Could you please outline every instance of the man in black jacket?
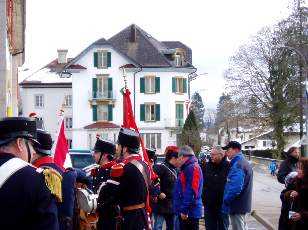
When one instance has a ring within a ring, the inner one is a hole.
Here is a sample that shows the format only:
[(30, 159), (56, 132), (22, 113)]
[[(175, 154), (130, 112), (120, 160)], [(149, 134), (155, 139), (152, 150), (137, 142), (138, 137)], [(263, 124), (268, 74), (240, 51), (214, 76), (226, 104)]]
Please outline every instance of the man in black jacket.
[(157, 164), (153, 166), (153, 169), (160, 179), (160, 192), (156, 203), (154, 203), (152, 208), (154, 219), (154, 230), (161, 230), (163, 227), (163, 223), (165, 219), (167, 230), (174, 230), (174, 220), (175, 216), (173, 210), (173, 192), (174, 186), (176, 182), (177, 177), (177, 173), (176, 169), (179, 165), (178, 164), (178, 152), (176, 146), (168, 146), (165, 151), (165, 161), (161, 164)]
[(204, 208), (205, 208), (205, 226), (207, 230), (227, 230), (229, 224), (228, 215), (222, 213), (221, 209), (225, 185), (230, 165), (226, 158), (224, 151), (221, 147), (215, 146), (211, 151), (210, 158), (209, 162), (205, 164), (203, 168), (204, 184), (202, 196)]
[(300, 153), (299, 148), (295, 147), (291, 147), (287, 152), (286, 157), (287, 155), (287, 159), (282, 162), (279, 168), (277, 178), (280, 183), (285, 184), (285, 179), (287, 175), (291, 172), (296, 171), (296, 165), (299, 159), (300, 155)]

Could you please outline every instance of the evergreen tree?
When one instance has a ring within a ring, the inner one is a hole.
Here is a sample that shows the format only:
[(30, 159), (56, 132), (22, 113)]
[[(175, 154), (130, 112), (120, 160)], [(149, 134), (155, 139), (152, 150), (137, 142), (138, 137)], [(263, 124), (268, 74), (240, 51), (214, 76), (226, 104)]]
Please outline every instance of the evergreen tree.
[(195, 115), (198, 122), (198, 125), (200, 129), (203, 129), (205, 127), (204, 116), (205, 110), (203, 102), (201, 97), (199, 93), (197, 92), (193, 94), (192, 99), (191, 108), (194, 112)]
[(187, 118), (183, 127), (182, 132), (180, 136), (180, 140), (179, 141), (180, 145), (187, 145), (191, 147), (194, 151), (197, 157), (201, 149), (202, 143), (198, 127), (198, 123), (195, 115), (193, 111), (194, 110), (191, 110), (187, 117)]

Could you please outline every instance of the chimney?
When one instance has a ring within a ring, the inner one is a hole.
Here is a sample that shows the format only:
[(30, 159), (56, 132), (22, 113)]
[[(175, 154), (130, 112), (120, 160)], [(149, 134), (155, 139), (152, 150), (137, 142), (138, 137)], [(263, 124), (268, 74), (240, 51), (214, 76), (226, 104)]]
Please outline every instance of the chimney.
[(132, 24), (131, 26), (130, 41), (131, 42), (136, 42), (136, 28), (135, 24)]
[(67, 56), (68, 50), (66, 49), (59, 49), (57, 50), (58, 54), (58, 63), (61, 64), (66, 64), (67, 62)]

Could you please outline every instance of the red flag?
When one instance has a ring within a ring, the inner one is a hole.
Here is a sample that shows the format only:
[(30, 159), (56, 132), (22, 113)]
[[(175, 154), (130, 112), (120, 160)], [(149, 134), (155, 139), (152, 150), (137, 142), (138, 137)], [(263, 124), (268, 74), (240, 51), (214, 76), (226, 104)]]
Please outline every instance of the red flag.
[(124, 105), (123, 112), (123, 127), (128, 128), (132, 128), (139, 134), (141, 147), (142, 147), (142, 152), (141, 150), (142, 157), (147, 164), (149, 168), (151, 176), (151, 180), (155, 179), (157, 177), (153, 171), (151, 164), (146, 153), (146, 150), (143, 141), (136, 124), (132, 109), (132, 106), (130, 98), (130, 92), (128, 89), (124, 89), (123, 92), (123, 107)]
[(63, 169), (64, 169), (64, 164), (68, 150), (68, 146), (67, 141), (64, 130), (64, 120), (62, 119), (60, 124), (60, 128), (56, 144), (54, 157), (54, 161), (57, 165)]

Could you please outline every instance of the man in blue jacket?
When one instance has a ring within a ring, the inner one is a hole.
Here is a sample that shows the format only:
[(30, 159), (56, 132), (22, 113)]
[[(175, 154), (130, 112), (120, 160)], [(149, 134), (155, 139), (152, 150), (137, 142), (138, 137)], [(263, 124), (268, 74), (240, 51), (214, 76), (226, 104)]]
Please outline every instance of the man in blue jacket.
[(235, 141), (231, 141), (222, 149), (225, 149), (227, 157), (231, 160), (230, 165), (230, 170), (228, 174), (227, 181), (225, 187), (223, 201), (222, 209), (223, 213), (230, 215), (231, 225), (232, 223), (232, 229), (241, 230), (247, 229), (246, 218), (246, 214), (250, 212), (251, 210), (252, 194), (253, 174), (252, 168), (248, 161), (245, 158), (241, 151), (241, 144)]
[(181, 163), (180, 173), (177, 179), (174, 197), (174, 205), (175, 213), (179, 216), (180, 224), (181, 229), (198, 230), (199, 228), (199, 220), (202, 216), (202, 211), (203, 207), (201, 195), (202, 195), (203, 181), (202, 171), (200, 167), (192, 149), (188, 146), (182, 146), (179, 150), (179, 160)]

